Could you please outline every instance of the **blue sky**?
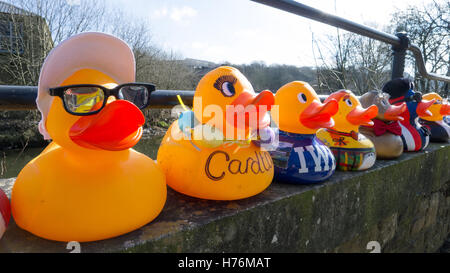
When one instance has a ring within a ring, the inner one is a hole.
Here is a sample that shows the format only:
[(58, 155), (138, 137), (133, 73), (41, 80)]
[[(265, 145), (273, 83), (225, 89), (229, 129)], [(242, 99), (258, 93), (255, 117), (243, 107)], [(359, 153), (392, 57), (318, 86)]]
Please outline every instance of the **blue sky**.
[[(109, 5), (126, 9), (132, 14), (143, 18), (149, 22), (152, 33), (153, 42), (166, 49), (173, 50), (183, 58), (193, 58), (217, 62), (227, 61), (238, 64), (256, 61), (263, 61), (269, 64), (291, 64), (299, 66), (315, 65), (312, 50), (311, 33), (314, 32), (315, 37), (320, 39), (326, 35), (336, 33), (336, 29), (332, 27), (247, 0), (107, 0)], [(329, 12), (360, 23), (372, 22), (381, 26), (388, 23), (390, 13), (409, 4), (419, 4), (426, 0), (379, 0), (375, 1), (337, 0), (302, 0), (301, 3)]]

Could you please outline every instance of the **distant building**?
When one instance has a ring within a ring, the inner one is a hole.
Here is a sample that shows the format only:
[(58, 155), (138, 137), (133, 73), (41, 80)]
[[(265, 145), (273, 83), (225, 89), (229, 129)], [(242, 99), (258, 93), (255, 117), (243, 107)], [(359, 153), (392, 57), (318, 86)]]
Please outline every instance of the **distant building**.
[(190, 58), (186, 58), (180, 62), (182, 62), (182, 63), (188, 67), (193, 70), (199, 79), (205, 75), (207, 73), (215, 68), (219, 66), (219, 65), (213, 62), (195, 59)]
[(49, 29), (45, 19), (31, 12), (22, 9), (10, 4), (0, 1), (0, 84), (24, 84), (24, 79), (19, 79), (16, 75), (26, 75), (31, 79), (36, 77), (32, 77), (39, 68), (40, 64), (47, 53), (53, 47), (53, 43)]
[(182, 62), (189, 67), (190, 67), (196, 70), (209, 69), (213, 68), (217, 66), (217, 64), (212, 62), (201, 60), (189, 58), (187, 58), (182, 61)]

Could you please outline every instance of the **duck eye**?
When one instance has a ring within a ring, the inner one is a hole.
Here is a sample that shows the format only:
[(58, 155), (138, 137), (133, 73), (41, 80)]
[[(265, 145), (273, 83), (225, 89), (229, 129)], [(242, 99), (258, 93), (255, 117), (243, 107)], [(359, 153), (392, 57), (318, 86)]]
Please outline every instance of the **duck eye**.
[(221, 90), (224, 96), (229, 97), (233, 96), (235, 93), (235, 89), (232, 83), (228, 82), (224, 82), (222, 85), (222, 89)]
[(344, 101), (345, 101), (347, 105), (351, 107), (353, 105), (351, 100), (349, 99), (344, 99)]
[(307, 99), (306, 95), (303, 93), (299, 93), (297, 97), (298, 97), (298, 100), (302, 103), (306, 103)]
[(217, 90), (221, 91), (223, 95), (227, 97), (231, 97), (235, 95), (235, 89), (234, 85), (237, 81), (237, 79), (232, 75), (224, 75), (220, 77), (215, 81), (214, 86)]

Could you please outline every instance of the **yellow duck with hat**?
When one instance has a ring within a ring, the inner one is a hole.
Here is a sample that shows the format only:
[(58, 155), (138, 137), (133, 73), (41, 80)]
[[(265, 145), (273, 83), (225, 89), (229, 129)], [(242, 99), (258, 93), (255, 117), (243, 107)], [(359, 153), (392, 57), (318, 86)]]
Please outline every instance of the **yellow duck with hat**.
[[(139, 102), (126, 100), (125, 92), (135, 90), (142, 97), (141, 92), (151, 91), (133, 84), (135, 77), (135, 62), (133, 53), (127, 44), (116, 37), (101, 33), (89, 32), (73, 36), (60, 44), (50, 52), (43, 65), (40, 76), (37, 104), (42, 116), (39, 128), (45, 138), (53, 140), (44, 151), (25, 166), (17, 177), (12, 192), (12, 214), (18, 226), (40, 237), (57, 241), (74, 241), (85, 242), (105, 239), (128, 233), (152, 221), (162, 211), (166, 198), (166, 186), (164, 174), (153, 160), (130, 148), (138, 142), (142, 135), (142, 126), (145, 120), (141, 110), (134, 104)], [(117, 97), (108, 96), (109, 92)], [(56, 96), (58, 90), (63, 92)], [(145, 93), (148, 101), (149, 94)]]
[[(256, 94), (247, 78), (238, 69), (228, 66), (221, 66), (207, 73), (200, 81), (195, 91), (192, 111), (187, 111), (176, 121), (171, 125), (162, 141), (158, 152), (157, 161), (166, 174), (168, 186), (181, 193), (198, 198), (214, 200), (233, 200), (245, 198), (258, 194), (268, 187), (272, 182), (274, 171), (272, 160), (268, 152), (263, 148), (255, 144), (251, 137), (255, 130), (268, 127), (270, 120), (269, 111), (274, 102), (274, 97), (272, 93), (266, 90)], [(184, 124), (187, 116), (188, 124)]]

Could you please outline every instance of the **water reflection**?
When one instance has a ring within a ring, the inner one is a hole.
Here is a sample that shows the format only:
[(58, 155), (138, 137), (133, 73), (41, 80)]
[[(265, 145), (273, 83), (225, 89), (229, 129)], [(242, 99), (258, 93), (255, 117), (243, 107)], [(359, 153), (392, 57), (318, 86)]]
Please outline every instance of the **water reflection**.
[[(25, 165), (35, 157), (40, 154), (45, 147), (40, 148), (26, 148), (24, 151), (20, 150), (0, 151), (0, 178), (7, 178), (16, 177)], [(134, 147), (134, 149), (152, 158), (152, 159), (156, 159), (160, 143), (163, 137), (155, 137), (143, 139)]]

